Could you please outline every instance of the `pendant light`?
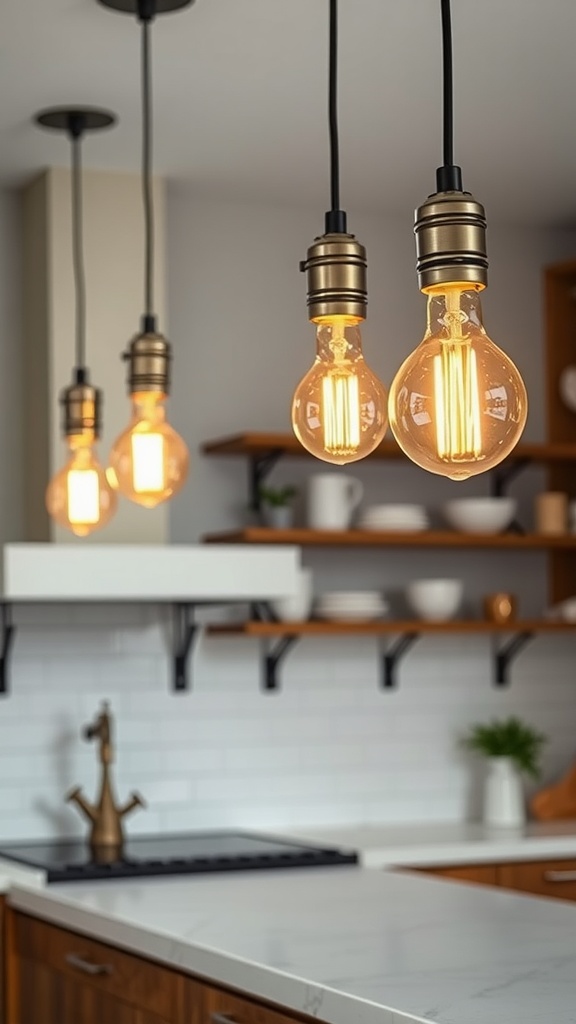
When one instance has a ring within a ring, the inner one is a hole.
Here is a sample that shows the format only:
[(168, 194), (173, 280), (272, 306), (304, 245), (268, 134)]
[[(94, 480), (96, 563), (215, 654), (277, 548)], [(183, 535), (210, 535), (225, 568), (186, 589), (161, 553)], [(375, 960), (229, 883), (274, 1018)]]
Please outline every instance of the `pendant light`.
[(101, 426), (102, 392), (90, 383), (86, 359), (86, 325), (85, 282), (82, 229), (82, 180), (81, 145), (84, 132), (108, 128), (115, 123), (115, 116), (105, 111), (89, 108), (54, 108), (40, 113), (35, 118), (37, 125), (68, 134), (71, 143), (72, 159), (72, 227), (73, 261), (76, 302), (76, 362), (72, 375), (72, 384), (63, 390), (60, 399), (63, 410), (63, 431), (70, 454), (67, 464), (50, 480), (46, 493), (46, 505), (49, 515), (60, 525), (83, 537), (104, 526), (115, 512), (117, 501), (95, 452), (95, 443), (99, 437)]
[(314, 241), (300, 270), (307, 272), (309, 320), (317, 326), (317, 354), (314, 364), (297, 386), (292, 403), (292, 423), (295, 434), (305, 449), (323, 461), (342, 465), (362, 459), (373, 451), (383, 439), (387, 425), (387, 395), (384, 387), (364, 361), (359, 324), (366, 318), (367, 296), (366, 275), (367, 265), (365, 249), (347, 229), (346, 213), (340, 209), (338, 125), (337, 110), (338, 0), (329, 0), (329, 126), (331, 161), (331, 208), (325, 217), (325, 233)]
[(118, 11), (135, 14), (141, 26), (142, 119), (142, 181), (145, 229), (145, 310), (142, 317), (141, 330), (133, 339), (123, 357), (128, 362), (128, 389), (132, 399), (132, 416), (130, 424), (114, 443), (110, 457), (111, 471), (115, 475), (119, 492), (134, 502), (150, 509), (173, 497), (182, 487), (187, 477), (189, 461), (188, 451), (184, 442), (166, 419), (165, 403), (170, 387), (171, 345), (158, 331), (153, 292), (154, 264), (154, 227), (152, 161), (152, 114), (150, 44), (151, 25), (156, 15), (186, 7), (194, 0), (99, 0), (103, 5)]
[(392, 383), (389, 400), (390, 426), (399, 445), (413, 462), (429, 471), (458, 481), (494, 468), (512, 451), (522, 435), (527, 415), (527, 393), (522, 379), (513, 361), (490, 340), (483, 326), (479, 294), (487, 285), (486, 222), (484, 207), (462, 188), (461, 168), (453, 164), (453, 78), (450, 0), (441, 0), (443, 48), (444, 164), (437, 171), (437, 189), (416, 212), (415, 226), (419, 288), (428, 296), (427, 327), (423, 342), (404, 362)]

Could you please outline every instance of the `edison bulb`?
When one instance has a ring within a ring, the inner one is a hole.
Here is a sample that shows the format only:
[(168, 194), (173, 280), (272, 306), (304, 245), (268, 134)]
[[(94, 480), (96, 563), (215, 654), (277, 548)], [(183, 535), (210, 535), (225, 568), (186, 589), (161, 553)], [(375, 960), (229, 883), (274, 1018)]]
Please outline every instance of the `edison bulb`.
[(397, 442), (410, 459), (425, 470), (457, 480), (462, 480), (494, 468), (511, 452), (520, 439), (527, 418), (527, 392), (520, 373), (510, 358), (493, 343), (484, 330), (478, 293), (469, 284), (437, 285), (428, 295), (427, 331), (421, 344), (402, 364), (391, 386), (389, 400), (390, 425)]
[(383, 439), (387, 425), (387, 394), (383, 385), (367, 365), (362, 354), (361, 335), (357, 320), (335, 315), (317, 325), (317, 355), (313, 366), (296, 387), (292, 407), (292, 422), (294, 431), (299, 441), (311, 454), (324, 461), (341, 465), (359, 460), (370, 454)]
[(61, 526), (70, 530), (79, 537), (84, 537), (107, 524), (116, 510), (117, 499), (107, 480), (105, 472), (95, 456), (93, 445), (94, 439), (92, 435), (70, 435), (67, 440), (71, 455), (67, 465), (50, 480), (46, 493), (46, 505), (49, 515)]
[(128, 499), (147, 508), (152, 508), (175, 495), (181, 488), (186, 480), (189, 464), (188, 450), (183, 440), (166, 420), (164, 403), (165, 395), (153, 392), (142, 392), (133, 394), (132, 419), (130, 425), (117, 439), (112, 448), (110, 459), (111, 477), (115, 478), (118, 489)]

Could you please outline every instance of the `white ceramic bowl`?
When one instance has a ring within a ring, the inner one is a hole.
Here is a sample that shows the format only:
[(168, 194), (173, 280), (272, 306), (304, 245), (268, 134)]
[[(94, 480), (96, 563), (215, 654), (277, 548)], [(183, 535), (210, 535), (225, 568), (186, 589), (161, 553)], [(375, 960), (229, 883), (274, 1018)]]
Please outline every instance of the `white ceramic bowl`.
[(484, 497), (480, 498), (466, 498), (449, 501), (443, 506), (442, 511), (445, 518), (452, 527), (461, 532), (472, 533), (496, 534), (506, 529), (514, 519), (517, 508), (517, 503), (515, 499), (507, 497)]
[(427, 621), (447, 621), (454, 617), (461, 603), (463, 594), (463, 584), (461, 580), (455, 579), (429, 579), (414, 581), (406, 586), (405, 595), (411, 609), (418, 618)]

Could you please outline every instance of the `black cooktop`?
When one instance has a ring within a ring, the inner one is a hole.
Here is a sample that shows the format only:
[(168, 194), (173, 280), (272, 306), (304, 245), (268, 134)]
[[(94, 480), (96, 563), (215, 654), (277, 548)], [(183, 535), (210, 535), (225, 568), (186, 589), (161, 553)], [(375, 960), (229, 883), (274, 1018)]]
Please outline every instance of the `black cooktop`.
[(78, 840), (61, 840), (40, 843), (10, 844), (0, 848), (0, 856), (47, 871), (47, 882), (55, 882), (183, 874), (240, 870), (303, 867), (354, 864), (358, 862), (358, 855), (351, 851), (328, 847), (318, 847), (256, 834), (237, 832), (201, 832), (153, 837), (133, 837), (126, 841), (121, 858), (108, 863), (98, 862), (107, 858), (93, 855), (88, 845)]

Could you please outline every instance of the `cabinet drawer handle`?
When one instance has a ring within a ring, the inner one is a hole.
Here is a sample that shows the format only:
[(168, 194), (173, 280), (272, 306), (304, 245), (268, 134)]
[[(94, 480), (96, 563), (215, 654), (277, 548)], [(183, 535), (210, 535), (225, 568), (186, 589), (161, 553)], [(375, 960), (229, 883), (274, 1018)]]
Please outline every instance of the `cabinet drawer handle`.
[(544, 881), (553, 883), (572, 882), (576, 882), (576, 870), (552, 870), (544, 872)]
[(73, 953), (69, 953), (65, 955), (65, 960), (68, 965), (91, 976), (106, 975), (111, 974), (113, 969), (111, 965), (104, 964), (92, 963)]
[(237, 1024), (236, 1020), (232, 1015), (223, 1013), (215, 1012), (211, 1014), (211, 1020), (212, 1024)]

